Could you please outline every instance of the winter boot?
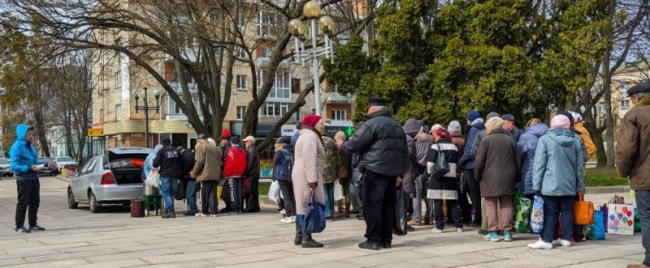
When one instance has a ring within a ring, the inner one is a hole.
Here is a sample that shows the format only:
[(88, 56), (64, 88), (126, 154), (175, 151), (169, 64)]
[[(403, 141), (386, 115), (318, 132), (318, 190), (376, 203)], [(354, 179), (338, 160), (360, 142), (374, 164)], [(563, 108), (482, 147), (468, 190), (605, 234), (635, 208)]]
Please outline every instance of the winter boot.
[(314, 239), (313, 241), (311, 234), (302, 233), (302, 242), (301, 244), (303, 248), (319, 248), (323, 247), (323, 244), (315, 241)]
[(296, 228), (296, 233), (294, 241), (294, 245), (298, 245), (297, 246), (302, 244), (302, 227), (298, 221), (295, 222)]

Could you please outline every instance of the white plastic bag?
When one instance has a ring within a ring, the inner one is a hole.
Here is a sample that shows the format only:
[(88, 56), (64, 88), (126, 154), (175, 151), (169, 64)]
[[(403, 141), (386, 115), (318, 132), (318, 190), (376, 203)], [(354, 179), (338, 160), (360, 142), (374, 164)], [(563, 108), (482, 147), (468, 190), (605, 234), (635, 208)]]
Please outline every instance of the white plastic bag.
[(145, 183), (147, 186), (156, 187), (156, 188), (160, 187), (160, 176), (158, 172), (153, 170), (151, 170), (146, 179)]
[(337, 201), (341, 200), (343, 199), (342, 186), (337, 180), (334, 184), (334, 200)]
[(279, 184), (277, 180), (276, 180), (271, 183), (268, 194), (268, 198), (272, 201), (276, 203), (278, 203), (280, 198), (280, 188)]

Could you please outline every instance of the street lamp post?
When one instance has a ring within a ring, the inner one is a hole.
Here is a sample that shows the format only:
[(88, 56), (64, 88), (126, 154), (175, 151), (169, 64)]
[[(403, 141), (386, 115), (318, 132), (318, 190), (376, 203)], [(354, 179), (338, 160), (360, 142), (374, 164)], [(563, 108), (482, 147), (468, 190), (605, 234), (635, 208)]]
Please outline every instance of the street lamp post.
[(143, 106), (138, 105), (139, 96), (136, 93), (135, 97), (136, 103), (135, 107), (138, 114), (139, 110), (144, 110), (145, 120), (145, 146), (150, 149), (149, 140), (149, 111), (156, 111), (156, 114), (161, 106), (159, 102), (161, 94), (162, 93), (160, 89), (154, 91), (154, 96), (156, 100), (155, 105), (156, 106), (150, 107), (148, 102), (147, 93), (148, 85), (145, 84), (143, 87), (144, 91)]
[[(321, 7), (318, 2), (312, 0), (304, 4), (303, 13), (310, 21), (310, 27), (298, 19), (294, 19), (289, 22), (288, 27), (289, 32), (294, 36), (294, 42), (296, 61), (304, 62), (306, 60), (311, 58), (313, 67), (313, 80), (314, 86), (315, 108), (317, 115), (321, 116), (320, 90), (319, 71), (320, 66), (319, 57), (324, 57), (333, 61), (334, 53), (333, 53), (331, 36), (336, 34), (336, 24), (332, 18), (328, 16), (320, 16)], [(318, 48), (318, 43), (319, 27), (325, 38), (324, 48)], [(310, 52), (305, 51), (304, 43), (310, 36), (312, 40), (312, 47)]]

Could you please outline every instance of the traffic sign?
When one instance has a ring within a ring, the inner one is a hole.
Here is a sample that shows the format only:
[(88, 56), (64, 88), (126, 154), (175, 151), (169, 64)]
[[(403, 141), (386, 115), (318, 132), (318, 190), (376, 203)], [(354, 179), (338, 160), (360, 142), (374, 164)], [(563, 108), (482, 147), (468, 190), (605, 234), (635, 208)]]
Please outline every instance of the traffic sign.
[(91, 137), (100, 137), (104, 136), (103, 131), (103, 129), (94, 129), (90, 128), (92, 129), (88, 129), (88, 136)]

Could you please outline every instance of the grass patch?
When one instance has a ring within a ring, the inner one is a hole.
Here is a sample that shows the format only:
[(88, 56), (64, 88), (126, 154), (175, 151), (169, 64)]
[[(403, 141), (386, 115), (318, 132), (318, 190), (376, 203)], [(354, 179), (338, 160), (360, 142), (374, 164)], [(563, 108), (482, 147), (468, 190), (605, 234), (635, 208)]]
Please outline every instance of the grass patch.
[(258, 188), (259, 194), (260, 196), (264, 196), (267, 195), (270, 187), (271, 182), (260, 182)]
[(627, 179), (620, 177), (616, 169), (608, 168), (597, 168), (595, 169), (586, 169), (585, 180), (586, 187), (611, 186), (626, 186), (629, 184)]

